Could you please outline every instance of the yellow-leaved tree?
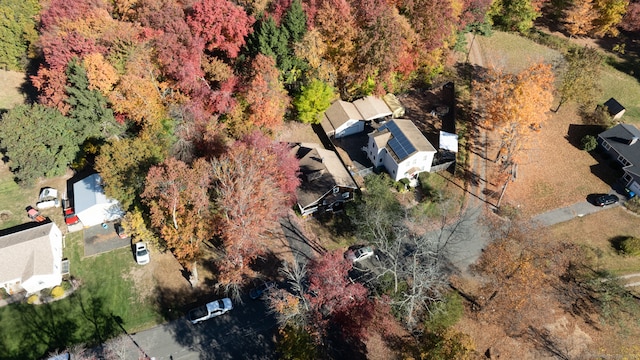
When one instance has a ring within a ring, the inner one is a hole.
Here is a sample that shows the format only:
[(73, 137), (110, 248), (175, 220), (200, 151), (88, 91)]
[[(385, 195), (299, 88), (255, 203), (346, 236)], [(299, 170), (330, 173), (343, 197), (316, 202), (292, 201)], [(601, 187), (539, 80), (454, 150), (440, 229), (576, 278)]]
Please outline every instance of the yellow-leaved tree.
[(554, 83), (554, 75), (549, 64), (537, 63), (516, 74), (507, 73), (501, 70), (489, 69), (482, 79), (473, 83), (475, 96), (475, 106), (482, 119), (485, 126), (499, 134), (501, 142), (499, 152), (499, 158), (501, 162), (501, 170), (506, 171), (509, 167), (518, 163), (520, 155), (532, 133), (540, 129), (542, 125), (546, 120), (553, 101)]

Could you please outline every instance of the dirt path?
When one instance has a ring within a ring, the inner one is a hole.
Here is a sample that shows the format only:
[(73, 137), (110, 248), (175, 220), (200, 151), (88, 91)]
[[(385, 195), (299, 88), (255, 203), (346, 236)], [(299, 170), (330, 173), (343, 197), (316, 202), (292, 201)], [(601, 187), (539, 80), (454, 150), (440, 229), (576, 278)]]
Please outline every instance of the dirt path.
[[(471, 178), (469, 191), (472, 196), (470, 197), (468, 207), (473, 208), (483, 206), (487, 201), (486, 193), (487, 173), (487, 152), (488, 142), (486, 130), (476, 125), (471, 131), (473, 137), (471, 140), (471, 150), (469, 154)], [(472, 65), (478, 67), (484, 67), (484, 60), (481, 49), (473, 34), (467, 33), (467, 40), (470, 45), (467, 58), (467, 62)]]

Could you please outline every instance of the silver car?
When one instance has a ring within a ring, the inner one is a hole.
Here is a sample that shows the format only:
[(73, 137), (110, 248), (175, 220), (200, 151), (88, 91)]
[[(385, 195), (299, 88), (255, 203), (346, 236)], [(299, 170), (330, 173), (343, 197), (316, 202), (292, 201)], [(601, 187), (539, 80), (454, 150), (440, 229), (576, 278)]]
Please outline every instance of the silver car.
[(233, 309), (232, 301), (228, 298), (217, 300), (198, 307), (191, 310), (188, 315), (189, 320), (192, 324), (196, 324), (203, 321), (222, 315)]
[(364, 246), (352, 251), (348, 251), (346, 255), (347, 255), (347, 258), (351, 260), (355, 263), (370, 257), (374, 255), (374, 250), (370, 247), (368, 246)]

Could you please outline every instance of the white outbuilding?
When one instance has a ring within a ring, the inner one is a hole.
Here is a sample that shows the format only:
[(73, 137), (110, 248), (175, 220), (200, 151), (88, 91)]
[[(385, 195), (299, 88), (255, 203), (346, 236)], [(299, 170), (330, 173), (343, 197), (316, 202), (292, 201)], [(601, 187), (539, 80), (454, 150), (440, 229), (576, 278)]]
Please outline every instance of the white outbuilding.
[(102, 180), (99, 174), (93, 174), (82, 179), (73, 184), (73, 200), (75, 211), (77, 215), (84, 227), (89, 227), (103, 223), (119, 219), (123, 216), (123, 212), (118, 201), (107, 197), (104, 193), (102, 185)]

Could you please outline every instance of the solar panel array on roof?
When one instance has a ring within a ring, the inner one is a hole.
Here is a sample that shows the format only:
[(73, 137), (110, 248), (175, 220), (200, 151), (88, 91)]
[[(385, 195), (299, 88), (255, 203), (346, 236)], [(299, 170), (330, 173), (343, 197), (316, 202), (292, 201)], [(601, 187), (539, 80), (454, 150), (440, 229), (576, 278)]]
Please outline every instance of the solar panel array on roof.
[(404, 159), (417, 150), (415, 148), (413, 145), (401, 130), (400, 130), (395, 122), (391, 122), (384, 125), (384, 127), (389, 129), (393, 135), (393, 139), (389, 140), (388, 144), (395, 153), (400, 160)]

